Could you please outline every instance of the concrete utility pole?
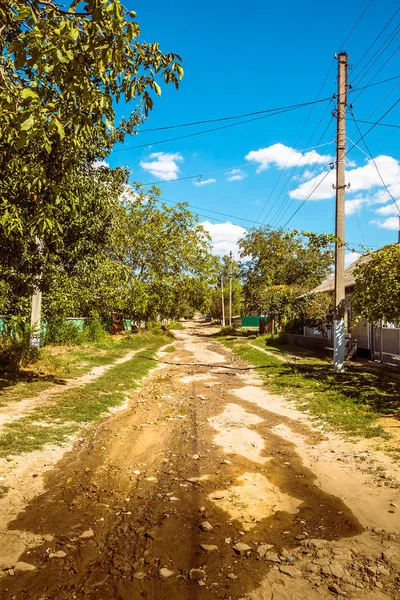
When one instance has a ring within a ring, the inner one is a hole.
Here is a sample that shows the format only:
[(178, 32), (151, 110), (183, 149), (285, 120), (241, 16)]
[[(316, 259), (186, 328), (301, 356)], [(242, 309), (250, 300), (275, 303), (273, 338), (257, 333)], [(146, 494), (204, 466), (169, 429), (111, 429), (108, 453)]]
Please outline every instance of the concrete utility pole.
[(231, 328), (232, 324), (232, 251), (230, 251), (229, 260), (229, 325)]
[(31, 333), (30, 344), (31, 348), (40, 348), (40, 339), (41, 317), (41, 312), (42, 292), (37, 289), (32, 296), (31, 319)]
[(346, 134), (347, 79), (348, 57), (346, 52), (342, 52), (337, 55), (338, 65), (338, 85), (336, 118), (337, 116), (337, 134), (336, 181), (336, 225), (335, 232), (337, 240), (335, 246), (335, 307), (334, 332), (334, 373), (340, 373), (344, 372), (345, 348), (345, 324), (344, 320), (345, 304), (345, 190)]
[[(31, 327), (30, 348), (40, 348), (41, 319), (41, 315), (42, 293), (37, 286), (32, 296), (31, 313)], [(36, 244), (38, 249), (38, 253), (41, 254), (43, 249), (42, 241), (38, 238), (36, 238)]]
[(222, 310), (222, 327), (225, 327), (225, 309), (224, 290), (223, 277), (223, 273), (221, 273), (221, 292)]

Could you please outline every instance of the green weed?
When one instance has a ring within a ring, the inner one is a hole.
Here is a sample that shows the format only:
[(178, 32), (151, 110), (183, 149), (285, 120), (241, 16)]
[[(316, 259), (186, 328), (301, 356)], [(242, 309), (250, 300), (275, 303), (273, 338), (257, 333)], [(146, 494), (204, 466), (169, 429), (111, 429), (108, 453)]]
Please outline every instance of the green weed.
[[(397, 381), (380, 373), (369, 372), (361, 365), (349, 363), (344, 374), (333, 375), (331, 361), (313, 356), (297, 356), (291, 353), (284, 353), (287, 359), (285, 363), (252, 347), (244, 340), (231, 340), (225, 339), (223, 343), (244, 359), (255, 366), (270, 391), (283, 395), (294, 402), (299, 408), (308, 412), (311, 417), (326, 424), (333, 429), (365, 437), (389, 437), (383, 428), (376, 420), (385, 415), (400, 414), (400, 392)], [(252, 343), (264, 347), (261, 340)], [(275, 352), (281, 352), (276, 347)]]

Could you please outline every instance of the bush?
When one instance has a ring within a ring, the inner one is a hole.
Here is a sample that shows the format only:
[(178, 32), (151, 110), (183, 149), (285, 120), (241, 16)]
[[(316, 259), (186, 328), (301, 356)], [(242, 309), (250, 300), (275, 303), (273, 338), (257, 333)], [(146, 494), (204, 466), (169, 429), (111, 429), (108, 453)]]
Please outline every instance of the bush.
[(155, 334), (160, 335), (164, 333), (161, 323), (158, 321), (149, 320), (146, 324), (146, 328), (150, 331)]
[(223, 328), (222, 326), (219, 332), (219, 335), (233, 335), (237, 333), (234, 327), (232, 326), (224, 326)]
[(55, 318), (50, 319), (47, 325), (45, 337), (45, 344), (53, 343), (54, 344), (69, 344), (76, 345), (82, 343), (82, 334), (79, 326), (72, 321), (69, 321), (64, 318)]
[(83, 330), (81, 335), (82, 341), (102, 343), (105, 341), (105, 337), (106, 333), (103, 325), (99, 319), (93, 318), (85, 321)]
[(0, 366), (2, 369), (12, 373), (17, 373), (21, 366), (38, 359), (39, 355), (39, 349), (31, 346), (31, 337), (33, 333), (32, 328), (22, 322), (14, 320), (8, 324), (6, 329), (0, 336)]

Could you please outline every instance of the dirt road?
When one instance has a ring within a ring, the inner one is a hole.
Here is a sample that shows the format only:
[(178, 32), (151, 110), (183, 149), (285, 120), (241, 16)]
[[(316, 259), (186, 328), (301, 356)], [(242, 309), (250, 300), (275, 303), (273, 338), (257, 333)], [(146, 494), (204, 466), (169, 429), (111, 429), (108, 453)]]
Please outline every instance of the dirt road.
[[(160, 359), (150, 377), (143, 382), (142, 389), (131, 397), (129, 406), (98, 426), (45, 474), (43, 488), (15, 518), (15, 507), (1, 507), (3, 520), (10, 516), (0, 549), (0, 599), (165, 600), (249, 599), (254, 600), (308, 600), (341, 597), (377, 600), (400, 599), (400, 475), (397, 467), (362, 441), (354, 445), (312, 426), (306, 415), (287, 404), (283, 398), (269, 395), (255, 371), (208, 335), (209, 328), (193, 324), (177, 334), (176, 352)], [(26, 472), (21, 478), (21, 485), (32, 485)]]

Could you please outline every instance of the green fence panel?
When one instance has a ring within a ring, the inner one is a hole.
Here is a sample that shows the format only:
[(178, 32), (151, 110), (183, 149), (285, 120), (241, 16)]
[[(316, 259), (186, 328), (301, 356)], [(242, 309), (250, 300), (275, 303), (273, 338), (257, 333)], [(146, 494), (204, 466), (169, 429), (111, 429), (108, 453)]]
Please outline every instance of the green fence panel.
[(259, 327), (260, 319), (262, 318), (267, 322), (268, 322), (268, 318), (267, 317), (253, 316), (244, 316), (241, 318), (242, 326), (243, 327)]

